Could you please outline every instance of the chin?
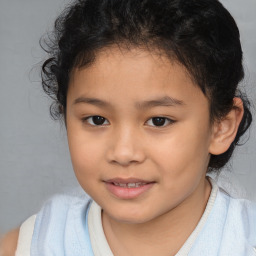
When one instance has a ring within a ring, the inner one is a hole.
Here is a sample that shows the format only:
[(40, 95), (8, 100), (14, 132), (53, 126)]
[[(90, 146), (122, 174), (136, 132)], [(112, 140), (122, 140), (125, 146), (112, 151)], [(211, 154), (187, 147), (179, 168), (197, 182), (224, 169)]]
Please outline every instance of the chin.
[(152, 214), (148, 214), (144, 212), (140, 211), (136, 211), (130, 210), (128, 208), (128, 210), (112, 212), (109, 212), (105, 211), (106, 214), (112, 219), (118, 222), (129, 224), (142, 224), (154, 219), (154, 215), (153, 217)]

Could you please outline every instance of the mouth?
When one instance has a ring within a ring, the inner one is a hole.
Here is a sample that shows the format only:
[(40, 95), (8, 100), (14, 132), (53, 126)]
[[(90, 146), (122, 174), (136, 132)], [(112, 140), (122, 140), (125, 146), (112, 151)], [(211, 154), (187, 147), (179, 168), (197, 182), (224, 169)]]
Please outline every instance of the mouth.
[(114, 178), (106, 181), (105, 182), (106, 187), (109, 192), (116, 197), (120, 199), (134, 199), (140, 196), (148, 191), (152, 188), (155, 183), (154, 181), (147, 181), (133, 178), (127, 179)]
[(145, 185), (149, 183), (142, 182), (130, 183), (120, 183), (114, 182), (111, 184), (115, 184), (113, 185), (125, 188), (137, 188)]

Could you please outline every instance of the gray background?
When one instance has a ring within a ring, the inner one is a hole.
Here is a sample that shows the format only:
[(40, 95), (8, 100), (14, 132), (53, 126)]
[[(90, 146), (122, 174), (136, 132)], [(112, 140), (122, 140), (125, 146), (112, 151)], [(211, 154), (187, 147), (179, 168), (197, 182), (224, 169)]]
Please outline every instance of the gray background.
[[(45, 56), (38, 43), (41, 36), (52, 28), (53, 20), (68, 1), (58, 0), (0, 0), (0, 233), (5, 232), (9, 229), (17, 226), (29, 216), (36, 213), (46, 198), (55, 193), (60, 192), (77, 185), (72, 169), (66, 140), (65, 127), (52, 120), (49, 115), (49, 107), (50, 101), (42, 91), (40, 83), (40, 63)], [(243, 83), (252, 102), (256, 103), (256, 47), (256, 0), (221, 0), (234, 16), (240, 29), (242, 44), (244, 51), (244, 60), (246, 72), (246, 78)], [(256, 176), (256, 136), (255, 121), (251, 129), (250, 140), (242, 147), (236, 151), (232, 164), (232, 173), (226, 171), (221, 175), (220, 184), (230, 190), (231, 193), (253, 199), (256, 198), (256, 188), (255, 184)]]

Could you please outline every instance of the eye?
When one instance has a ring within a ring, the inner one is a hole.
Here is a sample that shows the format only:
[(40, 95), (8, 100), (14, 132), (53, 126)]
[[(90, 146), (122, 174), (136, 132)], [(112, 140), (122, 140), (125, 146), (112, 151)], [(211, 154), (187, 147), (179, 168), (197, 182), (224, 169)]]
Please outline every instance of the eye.
[(164, 127), (175, 122), (175, 121), (168, 118), (162, 117), (154, 117), (150, 119), (147, 122), (148, 125), (153, 126), (160, 127)]
[(85, 118), (84, 117), (83, 122), (84, 122), (88, 123), (93, 126), (100, 126), (104, 125), (109, 124), (109, 123), (106, 118), (105, 118), (101, 116), (90, 116)]

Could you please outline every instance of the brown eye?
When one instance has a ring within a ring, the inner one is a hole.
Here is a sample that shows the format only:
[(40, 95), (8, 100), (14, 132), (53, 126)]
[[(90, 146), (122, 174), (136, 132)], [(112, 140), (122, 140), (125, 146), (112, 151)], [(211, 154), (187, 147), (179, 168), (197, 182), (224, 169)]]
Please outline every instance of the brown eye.
[(108, 124), (107, 118), (106, 120), (104, 117), (100, 116), (91, 116), (86, 118), (82, 121), (89, 123), (91, 125), (95, 126), (99, 126), (103, 125)]
[(166, 118), (158, 117), (154, 117), (156, 118), (152, 118), (152, 123), (156, 126), (163, 126), (165, 124), (166, 120)]
[(152, 118), (147, 121), (148, 125), (158, 127), (164, 127), (170, 124), (174, 123), (174, 121), (168, 118), (162, 117), (154, 117)]

